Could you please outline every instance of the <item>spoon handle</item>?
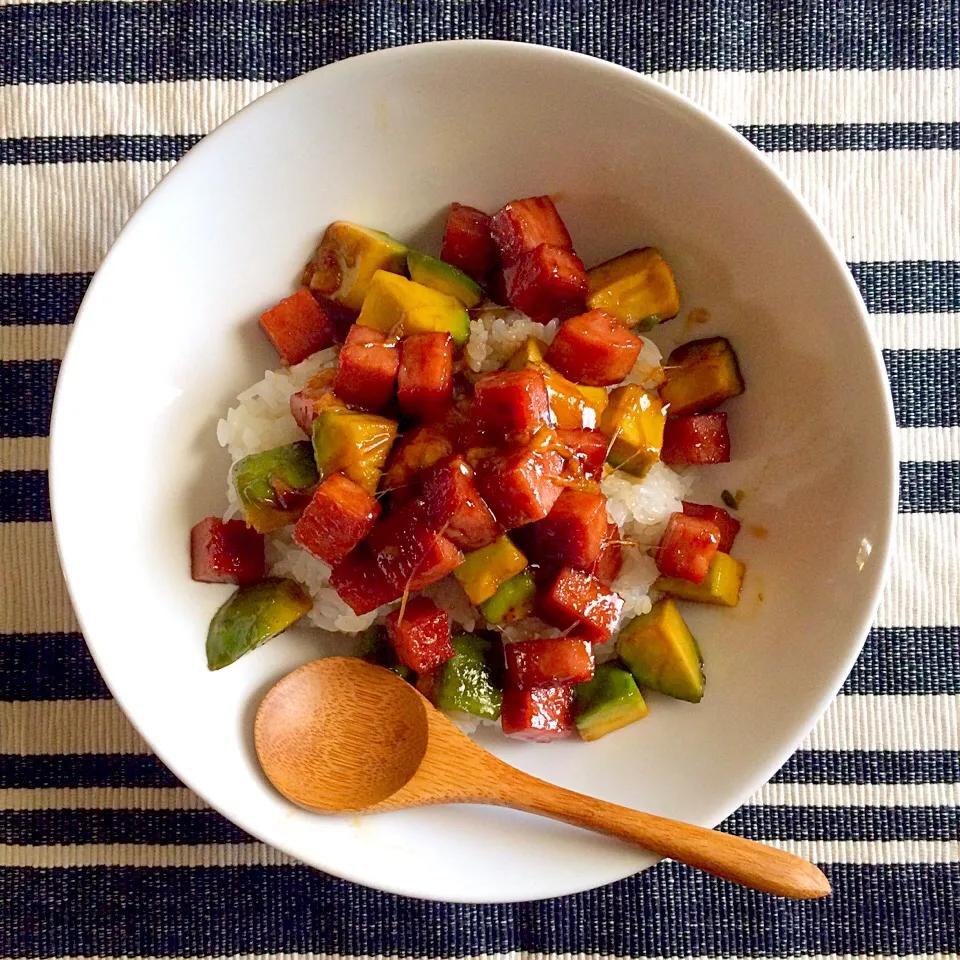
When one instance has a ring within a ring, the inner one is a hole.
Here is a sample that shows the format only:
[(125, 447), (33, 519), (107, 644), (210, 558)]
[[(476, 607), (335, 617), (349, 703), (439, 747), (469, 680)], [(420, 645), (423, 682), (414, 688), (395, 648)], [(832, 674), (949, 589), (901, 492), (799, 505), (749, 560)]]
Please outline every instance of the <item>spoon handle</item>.
[(508, 786), (495, 802), (613, 836), (675, 860), (698, 868), (744, 886), (770, 893), (798, 899), (820, 898), (828, 895), (831, 889), (828, 879), (814, 864), (792, 854), (758, 842), (693, 825), (637, 811), (561, 788), (515, 770)]

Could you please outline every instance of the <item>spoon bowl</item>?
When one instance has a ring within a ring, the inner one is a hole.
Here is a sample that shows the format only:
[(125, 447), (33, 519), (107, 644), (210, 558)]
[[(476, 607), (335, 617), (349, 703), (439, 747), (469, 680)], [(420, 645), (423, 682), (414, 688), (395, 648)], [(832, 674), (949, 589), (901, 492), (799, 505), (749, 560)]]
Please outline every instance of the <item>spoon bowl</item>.
[(327, 658), (306, 664), (284, 677), (267, 693), (257, 713), (254, 732), (257, 755), (268, 778), (285, 797), (302, 806), (324, 812), (386, 811), (441, 803), (479, 803), (505, 806), (550, 817), (620, 838), (733, 881), (768, 892), (803, 899), (822, 897), (831, 892), (828, 880), (816, 866), (793, 855), (756, 842), (629, 809), (556, 786), (514, 769), (477, 745), (396, 673), (355, 658)]

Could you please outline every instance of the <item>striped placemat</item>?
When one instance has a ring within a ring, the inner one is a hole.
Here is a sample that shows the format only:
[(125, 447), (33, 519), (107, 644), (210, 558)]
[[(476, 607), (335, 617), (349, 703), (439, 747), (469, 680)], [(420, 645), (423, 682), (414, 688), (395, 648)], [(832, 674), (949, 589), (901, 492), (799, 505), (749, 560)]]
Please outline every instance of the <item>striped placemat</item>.
[[(960, 2), (956, 0), (657, 0), (99, 0), (0, 2), (0, 957), (159, 956), (643, 956), (948, 956), (960, 953), (960, 137)], [(411, 901), (362, 888), (314, 872), (251, 840), (201, 803), (157, 762), (117, 709), (85, 650), (57, 567), (47, 494), (47, 433), (52, 393), (71, 322), (89, 279), (121, 226), (152, 186), (203, 134), (278, 82), (338, 58), (401, 42), (474, 36), (520, 39), (578, 49), (648, 73), (718, 113), (772, 159), (808, 198), (839, 243), (868, 305), (890, 374), (902, 459), (897, 545), (890, 582), (863, 655), (825, 719), (775, 778), (725, 825), (728, 829), (781, 844), (825, 865), (836, 892), (824, 902), (797, 904), (742, 891), (669, 862), (611, 887), (551, 902), (473, 907)]]

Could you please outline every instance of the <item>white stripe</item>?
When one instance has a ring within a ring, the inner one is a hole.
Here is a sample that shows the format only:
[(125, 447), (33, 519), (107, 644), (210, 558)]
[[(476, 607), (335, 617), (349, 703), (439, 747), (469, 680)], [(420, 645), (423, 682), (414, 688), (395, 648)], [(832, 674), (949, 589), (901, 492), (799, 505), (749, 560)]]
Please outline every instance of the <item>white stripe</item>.
[(960, 626), (960, 556), (960, 514), (902, 514), (896, 517), (893, 554), (886, 586), (877, 614), (877, 623), (881, 626)]
[[(841, 152), (776, 154), (774, 160), (810, 202), (848, 261), (931, 259), (960, 259), (960, 220), (945, 214), (943, 203), (960, 179), (960, 151)], [(81, 272), (94, 271), (127, 218), (172, 164), (167, 162), (10, 165), (0, 166), (0, 196), (8, 197), (6, 219), (21, 226), (0, 236), (0, 273)], [(912, 212), (912, 221), (903, 219), (904, 210)]]
[(945, 205), (955, 195), (960, 178), (960, 151), (930, 151), (843, 151), (812, 153), (797, 152), (774, 154), (770, 157), (810, 204), (847, 261), (946, 260), (960, 259), (960, 218), (950, 215)]
[[(804, 748), (818, 750), (956, 750), (960, 740), (958, 721), (960, 714), (960, 696), (916, 696), (854, 695), (839, 697), (829, 709), (823, 720), (804, 742)], [(112, 700), (80, 700), (76, 701), (29, 701), (0, 703), (0, 754), (36, 755), (41, 754), (148, 753), (149, 749)]]
[(47, 437), (0, 437), (0, 470), (48, 470), (49, 458), (49, 441)]
[(810, 807), (945, 807), (960, 806), (960, 783), (834, 784), (788, 783), (768, 783), (748, 803), (756, 805)]
[(187, 788), (179, 787), (90, 787), (86, 788), (0, 788), (0, 810), (31, 811), (54, 809), (89, 810), (193, 810), (210, 809), (199, 797)]
[(2, 523), (0, 527), (0, 615), (0, 633), (72, 632), (79, 629), (67, 592), (60, 566), (54, 538), (52, 523)]
[[(960, 783), (844, 784), (768, 783), (746, 803), (753, 806), (781, 806), (831, 808), (842, 807), (943, 807), (960, 806)], [(0, 788), (0, 810), (33, 811), (52, 809), (95, 810), (195, 810), (210, 809), (192, 790), (181, 787), (91, 787), (87, 788)]]
[(871, 314), (871, 324), (880, 346), (885, 349), (915, 350), (920, 349), (960, 349), (960, 313), (929, 313), (907, 314)]
[[(31, 846), (0, 845), (0, 867), (51, 868), (69, 868), (99, 866), (148, 867), (281, 866), (298, 863), (296, 859), (260, 843), (236, 844), (172, 845), (104, 844)], [(818, 863), (923, 864), (950, 863), (960, 858), (960, 841), (897, 841), (875, 842), (853, 841), (775, 841), (772, 845)]]
[(960, 460), (960, 427), (950, 427), (948, 428), (900, 428), (897, 432), (897, 440), (900, 460), (905, 461), (953, 461)]
[[(752, 72), (711, 70), (688, 70), (660, 73), (655, 78), (714, 112), (730, 124), (946, 122), (956, 121), (960, 99), (960, 70), (813, 70)], [(245, 80), (191, 80), (147, 83), (107, 83), (23, 84), (0, 87), (0, 129), (8, 137), (205, 134), (276, 83)]]
[(0, 325), (0, 358), (7, 361), (16, 361), (62, 359), (72, 327), (68, 325), (54, 324), (42, 324), (40, 325)]

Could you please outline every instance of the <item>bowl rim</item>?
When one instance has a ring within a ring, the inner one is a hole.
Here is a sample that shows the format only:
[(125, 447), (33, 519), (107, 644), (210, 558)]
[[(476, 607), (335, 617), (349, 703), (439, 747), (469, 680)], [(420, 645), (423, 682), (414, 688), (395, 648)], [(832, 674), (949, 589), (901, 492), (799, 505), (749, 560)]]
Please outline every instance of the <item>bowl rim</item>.
[[(810, 205), (772, 162), (723, 120), (682, 93), (632, 69), (589, 54), (539, 44), (509, 40), (459, 39), (407, 44), (358, 54), (318, 67), (283, 82), (256, 98), (209, 132), (176, 163), (148, 193), (115, 238), (92, 278), (74, 320), (73, 331), (82, 322), (97, 294), (106, 268), (135, 224), (158, 203), (159, 188), (190, 170), (195, 157), (217, 148), (219, 133), (251, 112), (269, 109), (275, 98), (291, 88), (314, 83), (317, 73), (364, 70), (374, 63), (431, 57), (437, 50), (455, 48), (465, 51), (497, 47), (519, 57), (580, 63), (617, 82), (628, 84), (671, 103), (687, 116), (728, 141), (765, 168), (808, 224), (830, 257), (857, 310), (857, 317), (869, 341), (873, 374), (881, 384), (886, 428), (880, 441), (885, 462), (887, 502), (880, 526), (881, 537), (873, 542), (873, 581), (865, 593), (868, 603), (857, 633), (858, 641), (851, 644), (802, 725), (742, 787), (737, 804), (723, 814), (727, 816), (753, 796), (796, 751), (836, 697), (861, 652), (880, 601), (890, 565), (898, 501), (897, 477), (896, 422), (886, 371), (862, 296), (838, 247)], [(267, 838), (261, 826), (212, 800), (180, 772), (178, 760), (155, 746), (139, 727), (136, 710), (111, 680), (112, 669), (88, 639), (81, 602), (71, 582), (60, 525), (60, 492), (67, 482), (60, 467), (60, 412), (64, 404), (64, 371), (73, 369), (75, 353), (72, 334), (62, 359), (51, 411), (49, 462), (50, 505), (58, 557), (76, 619), (92, 657), (116, 703), (152, 752), (178, 779), (208, 805), (260, 841), (307, 864), (292, 844)], [(350, 882), (417, 899), (438, 899), (418, 887), (380, 886), (366, 872), (315, 864), (316, 868)], [(466, 898), (445, 890), (442, 902), (477, 903), (524, 902), (518, 898), (511, 900)], [(581, 888), (545, 885), (550, 888), (532, 899), (539, 900), (581, 892)], [(611, 877), (610, 883), (626, 877)]]

